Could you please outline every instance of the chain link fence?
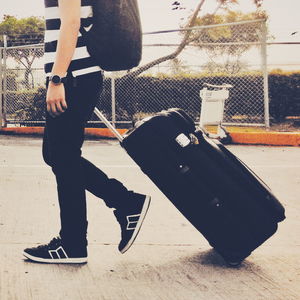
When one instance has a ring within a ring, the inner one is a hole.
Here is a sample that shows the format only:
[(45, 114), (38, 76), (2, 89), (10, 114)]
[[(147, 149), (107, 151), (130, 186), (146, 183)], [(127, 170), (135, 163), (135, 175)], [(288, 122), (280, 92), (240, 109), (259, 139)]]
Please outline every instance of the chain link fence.
[[(121, 125), (131, 124), (132, 120), (136, 120), (164, 109), (174, 107), (183, 108), (194, 118), (195, 122), (199, 122), (201, 107), (200, 91), (204, 83), (217, 84), (231, 84), (230, 97), (225, 103), (224, 122), (228, 124), (269, 125), (268, 90), (266, 55), (266, 32), (265, 21), (258, 20), (227, 24), (203, 26), (186, 30), (182, 29), (165, 32), (149, 33), (144, 35), (143, 59), (139, 67), (129, 72), (122, 72), (106, 73), (103, 92), (98, 106), (113, 123)], [(1, 48), (0, 90), (3, 104), (2, 115), (2, 124), (7, 125), (15, 124), (22, 125), (43, 125), (45, 118), (45, 79), (43, 69), (43, 45), (32, 45), (32, 46)], [(94, 115), (90, 121), (90, 126), (102, 126)], [(186, 34), (190, 33), (186, 45), (180, 45)], [(161, 63), (156, 63), (159, 58)]]

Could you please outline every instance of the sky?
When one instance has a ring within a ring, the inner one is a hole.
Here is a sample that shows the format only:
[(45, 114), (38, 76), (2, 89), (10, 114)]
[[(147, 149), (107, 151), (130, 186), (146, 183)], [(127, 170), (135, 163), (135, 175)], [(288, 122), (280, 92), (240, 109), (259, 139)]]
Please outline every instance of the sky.
[[(140, 7), (142, 22), (144, 31), (148, 31), (161, 30), (178, 27), (181, 18), (186, 17), (190, 10), (196, 6), (199, 0), (181, 0), (182, 5), (187, 9), (178, 11), (171, 10), (173, 1), (171, 0), (138, 0)], [(300, 17), (299, 19), (300, 4), (300, 0), (264, 0), (264, 7), (267, 11), (270, 17), (270, 28), (273, 34), (281, 38), (286, 38), (290, 39), (290, 34), (298, 30), (300, 31)], [(14, 15), (20, 17), (33, 16), (43, 16), (44, 13), (43, 0), (8, 0), (10, 1), (1, 0), (0, 20), (2, 19), (4, 14)], [(252, 4), (252, 0), (239, 0), (240, 6), (233, 6), (234, 9), (241, 9), (246, 12), (252, 10), (256, 7)], [(215, 7), (215, 1), (211, 0), (207, 0), (203, 8), (203, 13), (212, 11)], [(294, 36), (300, 40), (300, 33)]]
[[(172, 3), (176, 0), (138, 0), (141, 16), (143, 31), (147, 32), (178, 28), (180, 24), (190, 13), (193, 8), (195, 8), (199, 0), (177, 0), (187, 9), (181, 10), (172, 10)], [(264, 0), (263, 8), (266, 10), (269, 16), (269, 29), (272, 35), (276, 38), (275, 41), (286, 42), (300, 42), (300, 19), (299, 15), (300, 7), (300, 0)], [(44, 0), (1, 0), (0, 21), (5, 14), (14, 15), (18, 17), (39, 16), (43, 16), (44, 12)], [(252, 0), (239, 0), (239, 5), (231, 6), (235, 10), (241, 10), (244, 12), (254, 11), (255, 7)], [(214, 11), (217, 3), (213, 0), (206, 0), (202, 11), (199, 15)], [(293, 55), (289, 55), (288, 59), (299, 63), (299, 70), (300, 68), (300, 45), (293, 46)], [(282, 49), (278, 45), (276, 57), (282, 56)], [(288, 46), (283, 49), (287, 50)]]

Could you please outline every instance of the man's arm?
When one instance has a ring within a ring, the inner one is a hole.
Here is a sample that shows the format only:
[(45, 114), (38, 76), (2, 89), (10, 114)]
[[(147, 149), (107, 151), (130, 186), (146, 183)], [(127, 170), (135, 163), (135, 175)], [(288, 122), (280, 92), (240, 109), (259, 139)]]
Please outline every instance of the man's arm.
[[(58, 41), (55, 61), (52, 70), (52, 74), (58, 75), (64, 77), (66, 73), (71, 61), (75, 50), (78, 37), (78, 33), (80, 28), (80, 16), (81, 0), (59, 0), (59, 10), (61, 23), (59, 36)], [(63, 84), (55, 85), (50, 81), (47, 93), (47, 109), (50, 115), (53, 117), (57, 116), (64, 112), (67, 107), (65, 99), (65, 90)]]
[(76, 46), (78, 36), (78, 32), (80, 28), (80, 14), (81, 0), (59, 0), (59, 8), (61, 23), (60, 32), (58, 42), (55, 62), (52, 70), (52, 74), (58, 74), (56, 75), (64, 76), (68, 68), (74, 53)]

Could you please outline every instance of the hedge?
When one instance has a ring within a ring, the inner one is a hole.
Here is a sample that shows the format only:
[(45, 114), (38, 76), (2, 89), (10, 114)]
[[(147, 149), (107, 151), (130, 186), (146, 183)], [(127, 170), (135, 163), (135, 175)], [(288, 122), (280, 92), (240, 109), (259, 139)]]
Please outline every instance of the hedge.
[[(232, 84), (234, 88), (230, 90), (230, 99), (226, 108), (226, 115), (247, 115), (254, 118), (263, 112), (263, 80), (262, 76), (256, 73), (247, 73), (239, 76), (227, 76), (220, 74), (213, 77), (209, 76), (187, 77), (164, 77), (160, 78), (147, 76), (125, 79), (116, 79), (116, 97), (117, 101), (116, 105), (117, 113), (116, 119), (119, 121), (130, 120), (140, 113), (149, 114), (171, 107), (179, 107), (185, 110), (197, 120), (201, 107), (199, 92), (205, 82), (217, 84), (228, 83)], [(288, 116), (300, 116), (300, 72), (287, 73), (279, 72), (274, 72), (269, 75), (270, 117), (275, 122), (281, 122)], [(15, 103), (11, 107), (18, 107), (18, 114), (26, 110), (25, 119), (38, 121), (43, 119), (44, 109), (42, 98), (46, 96), (45, 89), (40, 88), (33, 97), (33, 91), (24, 93), (23, 98), (23, 103)], [(111, 112), (111, 79), (107, 78), (104, 82), (104, 88), (99, 106), (109, 117)], [(20, 92), (10, 94), (8, 101), (12, 105), (15, 98), (22, 99)], [(37, 120), (32, 118), (40, 118)]]
[[(246, 115), (254, 117), (261, 114), (264, 110), (263, 92), (262, 88), (263, 84), (263, 80), (262, 76), (254, 73), (249, 75), (247, 73), (241, 76), (228, 76), (220, 75), (213, 77), (206, 76), (198, 77), (169, 78), (141, 77), (129, 79), (123, 83), (121, 78), (116, 81), (116, 93), (118, 117), (126, 119), (127, 114), (131, 119), (137, 112), (152, 113), (170, 107), (179, 107), (184, 109), (196, 119), (199, 115), (201, 108), (201, 104), (199, 92), (205, 82), (217, 84), (228, 83), (232, 84), (234, 88), (230, 90), (230, 99), (226, 108), (226, 115)], [(273, 122), (281, 122), (288, 116), (300, 116), (300, 72), (288, 73), (278, 72), (269, 74), (270, 117)], [(101, 97), (107, 108), (111, 100), (110, 91), (108, 91)], [(105, 84), (109, 85), (109, 78)]]
[(13, 92), (7, 92), (6, 104), (8, 117), (9, 120), (13, 119), (16, 120), (45, 121), (45, 107), (46, 89), (43, 87), (38, 87), (40, 88), (29, 90), (24, 90)]
[(275, 122), (280, 122), (284, 120), (288, 116), (300, 116), (300, 72), (289, 73), (285, 73), (279, 72), (277, 73), (271, 73), (269, 76), (269, 86), (270, 108), (270, 114)]

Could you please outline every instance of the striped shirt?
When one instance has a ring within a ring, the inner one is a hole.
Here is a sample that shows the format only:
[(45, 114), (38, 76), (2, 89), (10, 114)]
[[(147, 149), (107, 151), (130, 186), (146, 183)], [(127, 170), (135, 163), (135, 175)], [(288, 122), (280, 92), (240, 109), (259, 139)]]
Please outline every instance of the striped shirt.
[[(60, 28), (61, 22), (59, 17), (59, 13), (58, 0), (44, 0), (45, 8), (45, 17), (46, 25), (44, 46), (45, 50), (44, 59), (45, 62), (44, 69), (47, 77), (51, 74), (52, 69), (55, 59)], [(78, 76), (94, 72), (101, 71), (101, 69), (93, 60), (89, 53), (88, 53), (85, 41), (80, 32), (78, 32), (78, 38), (76, 48), (71, 62), (67, 71), (72, 73), (73, 76)], [(93, 15), (91, 3), (92, 0), (81, 0), (81, 24), (87, 32), (91, 28), (92, 24), (92, 17)]]

